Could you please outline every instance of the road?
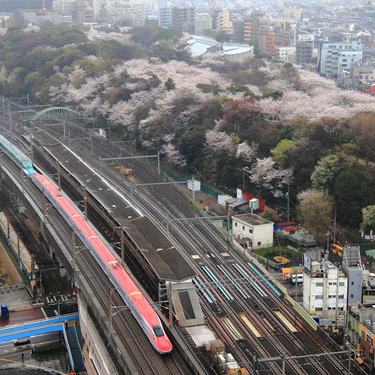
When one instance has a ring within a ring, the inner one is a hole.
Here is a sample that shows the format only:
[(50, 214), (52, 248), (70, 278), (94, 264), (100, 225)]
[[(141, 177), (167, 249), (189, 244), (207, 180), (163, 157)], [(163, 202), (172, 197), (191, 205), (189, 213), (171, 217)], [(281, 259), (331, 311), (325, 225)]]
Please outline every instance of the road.
[(0, 365), (6, 363), (5, 359), (6, 360), (11, 360), (17, 362), (22, 362), (22, 353), (24, 361), (27, 361), (31, 359), (31, 352), (33, 348), (39, 345), (44, 344), (50, 344), (55, 342), (59, 342), (61, 339), (59, 333), (49, 334), (41, 335), (33, 337), (29, 337), (31, 344), (28, 344), (20, 346), (15, 346), (13, 340), (12, 342), (4, 343), (0, 344)]

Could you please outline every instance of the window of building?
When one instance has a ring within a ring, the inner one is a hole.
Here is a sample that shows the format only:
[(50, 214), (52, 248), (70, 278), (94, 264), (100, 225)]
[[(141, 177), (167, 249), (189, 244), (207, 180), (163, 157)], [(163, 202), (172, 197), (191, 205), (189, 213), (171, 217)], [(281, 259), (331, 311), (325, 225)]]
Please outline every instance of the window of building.
[(249, 233), (252, 234), (253, 233), (253, 229), (251, 228), (249, 228)]
[(354, 285), (354, 283), (355, 282), (351, 281), (351, 285)]
[(339, 286), (345, 286), (345, 282), (339, 282)]
[(322, 307), (317, 307), (316, 306), (315, 311), (322, 311)]
[(235, 227), (237, 227), (237, 222), (234, 223)]
[(242, 230), (245, 230), (245, 226), (242, 226)]
[(338, 295), (339, 300), (340, 299), (344, 299), (344, 297), (345, 299), (344, 294), (340, 294), (342, 295)]
[(354, 298), (354, 295), (353, 294), (349, 295), (352, 297), (350, 298)]
[(323, 282), (316, 282), (315, 286), (316, 284), (316, 287), (323, 287)]
[(323, 296), (321, 295), (315, 295), (315, 300), (322, 300), (323, 298)]
[(259, 247), (261, 244), (260, 240), (257, 244)]

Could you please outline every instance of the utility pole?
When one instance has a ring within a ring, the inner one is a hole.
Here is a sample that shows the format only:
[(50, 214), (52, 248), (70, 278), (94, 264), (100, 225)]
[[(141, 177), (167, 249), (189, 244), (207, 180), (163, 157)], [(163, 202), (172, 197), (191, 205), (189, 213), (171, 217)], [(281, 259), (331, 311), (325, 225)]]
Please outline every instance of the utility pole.
[(87, 221), (88, 209), (88, 205), (87, 200), (88, 202), (87, 191), (86, 186), (84, 186), (83, 197), (84, 213), (85, 218)]
[(352, 356), (350, 350), (348, 353), (349, 358), (348, 359), (348, 374), (350, 375), (351, 373), (351, 366)]
[(157, 165), (158, 175), (160, 175), (160, 151), (158, 151), (157, 154)]
[(287, 215), (288, 219), (289, 222), (290, 214), (290, 209), (289, 194), (289, 183), (288, 186), (288, 193), (287, 197), (288, 203), (288, 210), (287, 208), (288, 214), (287, 213), (288, 217)]
[(169, 305), (168, 303), (169, 309), (169, 325), (172, 326), (173, 324), (173, 313), (172, 308), (173, 310), (172, 295), (172, 290), (171, 283), (168, 283), (168, 299)]
[(195, 184), (194, 175), (192, 178), (192, 199), (194, 205), (195, 202)]
[(336, 212), (336, 207), (335, 205), (334, 212), (334, 220), (333, 235), (333, 243), (336, 244), (336, 223), (337, 219)]
[(8, 104), (8, 108), (9, 124), (10, 129), (11, 133), (13, 130), (12, 123), (12, 119), (11, 106), (9, 102)]
[(92, 133), (90, 133), (90, 153), (93, 154), (93, 144)]
[(57, 180), (59, 189), (61, 189), (61, 166), (59, 162), (57, 162)]
[(109, 346), (111, 345), (111, 341), (113, 328), (112, 313), (112, 297), (114, 290), (112, 287), (109, 292), (108, 306), (109, 320), (109, 337), (108, 342), (109, 340)]
[(125, 243), (124, 233), (124, 230), (122, 226), (120, 227), (121, 233), (120, 241), (121, 253), (121, 258), (123, 262), (124, 260)]

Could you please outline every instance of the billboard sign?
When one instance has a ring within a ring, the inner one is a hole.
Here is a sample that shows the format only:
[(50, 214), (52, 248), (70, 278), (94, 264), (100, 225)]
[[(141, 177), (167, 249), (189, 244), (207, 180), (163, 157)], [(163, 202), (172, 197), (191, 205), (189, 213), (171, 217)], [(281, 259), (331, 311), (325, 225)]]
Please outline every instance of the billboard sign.
[(305, 252), (304, 257), (304, 267), (307, 271), (311, 272), (311, 257), (307, 254)]
[(187, 185), (189, 190), (196, 191), (200, 191), (201, 189), (201, 185), (200, 181), (196, 180), (188, 180), (188, 185)]

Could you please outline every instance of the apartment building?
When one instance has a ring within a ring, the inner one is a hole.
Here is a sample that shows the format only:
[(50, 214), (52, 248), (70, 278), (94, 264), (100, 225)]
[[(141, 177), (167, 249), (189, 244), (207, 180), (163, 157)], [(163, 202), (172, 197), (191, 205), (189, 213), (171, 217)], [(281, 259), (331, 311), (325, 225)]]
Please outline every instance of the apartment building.
[(195, 17), (195, 9), (192, 7), (173, 7), (171, 13), (171, 17), (172, 27), (176, 30), (182, 32), (194, 33)]
[(344, 313), (347, 309), (347, 294), (348, 280), (347, 276), (332, 263), (325, 259), (320, 262), (316, 261), (309, 262), (305, 262), (303, 281), (303, 305), (306, 311), (314, 317), (318, 319), (322, 319), (326, 321), (326, 325), (334, 324), (341, 327), (344, 323)]
[(362, 61), (363, 54), (362, 51), (362, 44), (358, 41), (353, 41), (350, 43), (323, 43), (320, 50), (319, 63), (319, 72), (323, 75), (328, 78), (332, 78), (336, 79), (340, 77), (343, 70), (350, 70), (352, 66)]

